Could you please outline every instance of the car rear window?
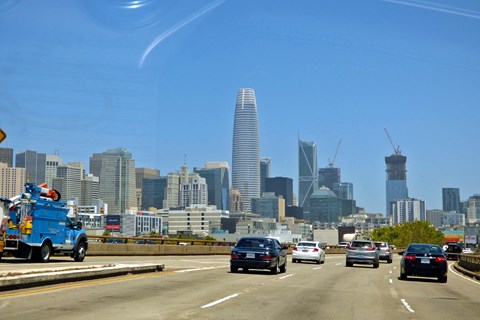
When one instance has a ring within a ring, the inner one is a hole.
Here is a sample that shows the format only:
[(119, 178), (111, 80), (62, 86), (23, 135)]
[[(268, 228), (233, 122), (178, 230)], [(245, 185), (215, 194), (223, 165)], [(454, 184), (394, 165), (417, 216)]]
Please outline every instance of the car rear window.
[(351, 243), (351, 247), (356, 248), (371, 248), (372, 246), (371, 242), (363, 242), (355, 241)]
[(237, 244), (236, 246), (238, 247), (251, 248), (273, 248), (273, 244), (272, 240), (268, 239), (240, 239)]
[(429, 254), (439, 254), (443, 253), (443, 251), (441, 247), (434, 245), (411, 245), (407, 248), (407, 252), (410, 253)]
[(310, 247), (314, 247), (317, 245), (314, 243), (309, 243), (301, 242), (296, 245), (298, 246)]

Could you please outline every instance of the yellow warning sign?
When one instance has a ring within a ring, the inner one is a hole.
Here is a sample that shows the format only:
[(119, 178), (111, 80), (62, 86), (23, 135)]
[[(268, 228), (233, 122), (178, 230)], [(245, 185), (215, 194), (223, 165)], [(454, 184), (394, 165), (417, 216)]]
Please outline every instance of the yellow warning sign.
[(6, 137), (6, 133), (0, 128), (0, 143), (3, 142), (3, 141)]

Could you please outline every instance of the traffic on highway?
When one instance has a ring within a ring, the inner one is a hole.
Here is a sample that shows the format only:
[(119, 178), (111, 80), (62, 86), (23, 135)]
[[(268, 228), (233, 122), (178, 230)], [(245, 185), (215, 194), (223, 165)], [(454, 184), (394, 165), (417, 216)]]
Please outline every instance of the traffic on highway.
[[(81, 319), (90, 318), (125, 319), (298, 319), (431, 319), (433, 313), (436, 319), (476, 319), (480, 311), (478, 296), (480, 292), (480, 282), (464, 275), (455, 270), (453, 261), (449, 262), (449, 283), (442, 283), (430, 278), (410, 277), (406, 281), (400, 280), (400, 257), (395, 255), (391, 264), (381, 260), (378, 269), (362, 264), (346, 267), (344, 254), (326, 254), (325, 264), (293, 263), (289, 254), (289, 267), (285, 273), (273, 274), (268, 270), (253, 270), (231, 273), (229, 256), (163, 256), (87, 257), (83, 264), (92, 266), (113, 264), (134, 265), (160, 263), (166, 265), (162, 272), (134, 274), (31, 288), (0, 292), (0, 310), (2, 317), (20, 319)], [(69, 259), (55, 256), (49, 264), (32, 263), (6, 257), (0, 263), (1, 270), (28, 270), (40, 268), (58, 268), (77, 265)], [(29, 308), (18, 308), (26, 298), (29, 302)]]

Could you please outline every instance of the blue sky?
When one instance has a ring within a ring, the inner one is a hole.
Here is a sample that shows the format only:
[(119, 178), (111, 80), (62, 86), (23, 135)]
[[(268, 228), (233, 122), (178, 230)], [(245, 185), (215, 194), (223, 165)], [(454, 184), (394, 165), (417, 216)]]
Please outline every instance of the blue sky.
[(478, 168), (480, 127), (476, 114), (480, 106), (480, 1), (367, 0), (257, 1), (144, 0), (98, 1), (5, 0), (0, 5), (0, 126), (9, 136), (0, 146), (14, 148), (15, 153), (31, 150), (52, 154), (58, 149), (63, 161), (88, 161), (91, 154), (124, 146), (133, 153), (137, 166), (160, 169), (162, 175), (179, 169), (185, 160), (190, 167), (201, 167), (208, 161), (231, 161), (233, 121), (236, 93), (240, 87), (255, 88), (258, 107), (262, 156), (272, 158), (272, 175), (291, 177), (298, 193), (298, 139), (317, 142), (319, 167), (327, 166), (335, 151), (338, 141), (343, 139), (334, 165), (342, 169), (342, 181), (354, 183), (354, 196), (358, 205), (370, 212), (385, 212), (385, 156), (394, 153), (384, 127), (407, 158), (409, 196), (424, 200), (428, 209), (441, 208), (441, 187), (459, 187), (462, 200), (480, 191), (480, 172)]

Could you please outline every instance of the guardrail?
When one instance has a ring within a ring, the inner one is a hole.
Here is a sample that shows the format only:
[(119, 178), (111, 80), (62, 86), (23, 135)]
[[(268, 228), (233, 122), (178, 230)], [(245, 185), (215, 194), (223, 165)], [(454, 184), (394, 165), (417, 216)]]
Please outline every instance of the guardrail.
[(480, 254), (460, 254), (459, 261), (459, 265), (463, 268), (468, 270), (472, 272), (479, 273), (480, 276)]
[(102, 236), (88, 235), (89, 243), (93, 243), (97, 242), (101, 243), (122, 244), (147, 244), (170, 245), (192, 245), (215, 246), (234, 246), (236, 242), (217, 240), (186, 239), (176, 238), (168, 238), (146, 237), (132, 237)]

